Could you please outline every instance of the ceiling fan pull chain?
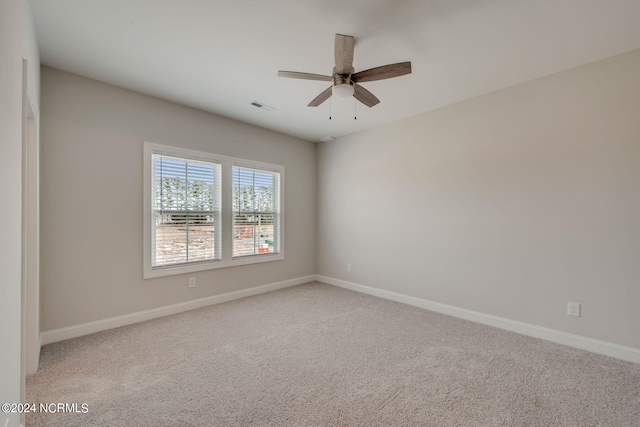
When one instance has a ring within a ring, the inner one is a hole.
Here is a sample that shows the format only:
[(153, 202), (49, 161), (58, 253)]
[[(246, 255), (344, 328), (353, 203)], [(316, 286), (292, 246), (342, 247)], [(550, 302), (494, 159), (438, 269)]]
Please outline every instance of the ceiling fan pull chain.
[(332, 118), (332, 101), (330, 97), (329, 102), (330, 100), (329, 106), (330, 104), (330, 109), (329, 120), (333, 119)]
[(357, 111), (356, 113), (357, 103), (355, 97), (354, 100), (354, 121), (357, 120)]

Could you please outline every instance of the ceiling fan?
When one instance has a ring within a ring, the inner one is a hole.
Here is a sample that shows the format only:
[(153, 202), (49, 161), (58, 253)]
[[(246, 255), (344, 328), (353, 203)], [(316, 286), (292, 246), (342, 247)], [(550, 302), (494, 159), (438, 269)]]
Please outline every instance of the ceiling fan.
[(352, 96), (359, 101), (369, 107), (377, 105), (380, 101), (377, 97), (358, 83), (360, 83), (397, 77), (411, 73), (411, 61), (403, 62), (381, 66), (354, 73), (353, 62), (355, 37), (336, 33), (334, 50), (335, 60), (335, 65), (332, 76), (290, 71), (278, 71), (278, 76), (282, 77), (311, 80), (330, 81), (332, 85), (321, 93), (307, 105), (311, 107), (317, 107), (333, 95), (344, 97)]

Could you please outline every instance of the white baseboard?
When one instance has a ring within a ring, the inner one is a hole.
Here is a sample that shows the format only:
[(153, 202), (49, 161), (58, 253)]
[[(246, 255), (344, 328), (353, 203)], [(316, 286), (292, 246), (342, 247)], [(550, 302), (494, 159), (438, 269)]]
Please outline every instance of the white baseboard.
[(474, 311), (368, 286), (320, 275), (310, 275), (289, 280), (189, 301), (101, 320), (44, 332), (40, 334), (41, 346), (52, 343), (114, 328), (221, 303), (297, 285), (316, 280), (328, 284), (425, 309), (538, 338), (640, 364), (640, 349), (633, 348), (564, 332), (548, 328)]
[(90, 334), (114, 328), (191, 310), (268, 292), (309, 282), (317, 279), (314, 274), (280, 282), (263, 285), (251, 288), (198, 299), (147, 310), (110, 318), (52, 330), (41, 333), (41, 345), (44, 345)]
[(496, 316), (486, 314), (453, 306), (376, 288), (316, 274), (316, 280), (328, 284), (359, 292), (418, 307), (463, 319), (507, 330), (577, 348), (636, 363), (640, 363), (640, 349), (636, 349), (577, 335)]

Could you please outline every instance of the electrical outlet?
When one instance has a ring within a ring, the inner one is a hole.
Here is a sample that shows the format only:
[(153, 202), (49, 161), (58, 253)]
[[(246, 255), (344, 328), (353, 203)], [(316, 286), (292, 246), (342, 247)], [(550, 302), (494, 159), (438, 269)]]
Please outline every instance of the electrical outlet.
[(196, 279), (195, 277), (191, 277), (190, 279), (189, 277), (189, 288), (193, 288), (196, 287)]
[(567, 315), (571, 316), (580, 317), (581, 315), (581, 304), (579, 303), (572, 302), (568, 302), (567, 307)]
[(347, 272), (351, 272), (352, 270), (352, 266), (351, 264), (347, 264)]

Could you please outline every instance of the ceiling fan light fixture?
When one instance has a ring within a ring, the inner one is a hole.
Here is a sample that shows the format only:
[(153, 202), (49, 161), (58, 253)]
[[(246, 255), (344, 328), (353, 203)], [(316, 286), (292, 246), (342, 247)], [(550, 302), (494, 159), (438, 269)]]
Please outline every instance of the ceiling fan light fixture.
[(346, 98), (353, 96), (354, 92), (354, 87), (350, 84), (346, 83), (344, 84), (334, 85), (332, 88), (332, 95), (339, 97)]

